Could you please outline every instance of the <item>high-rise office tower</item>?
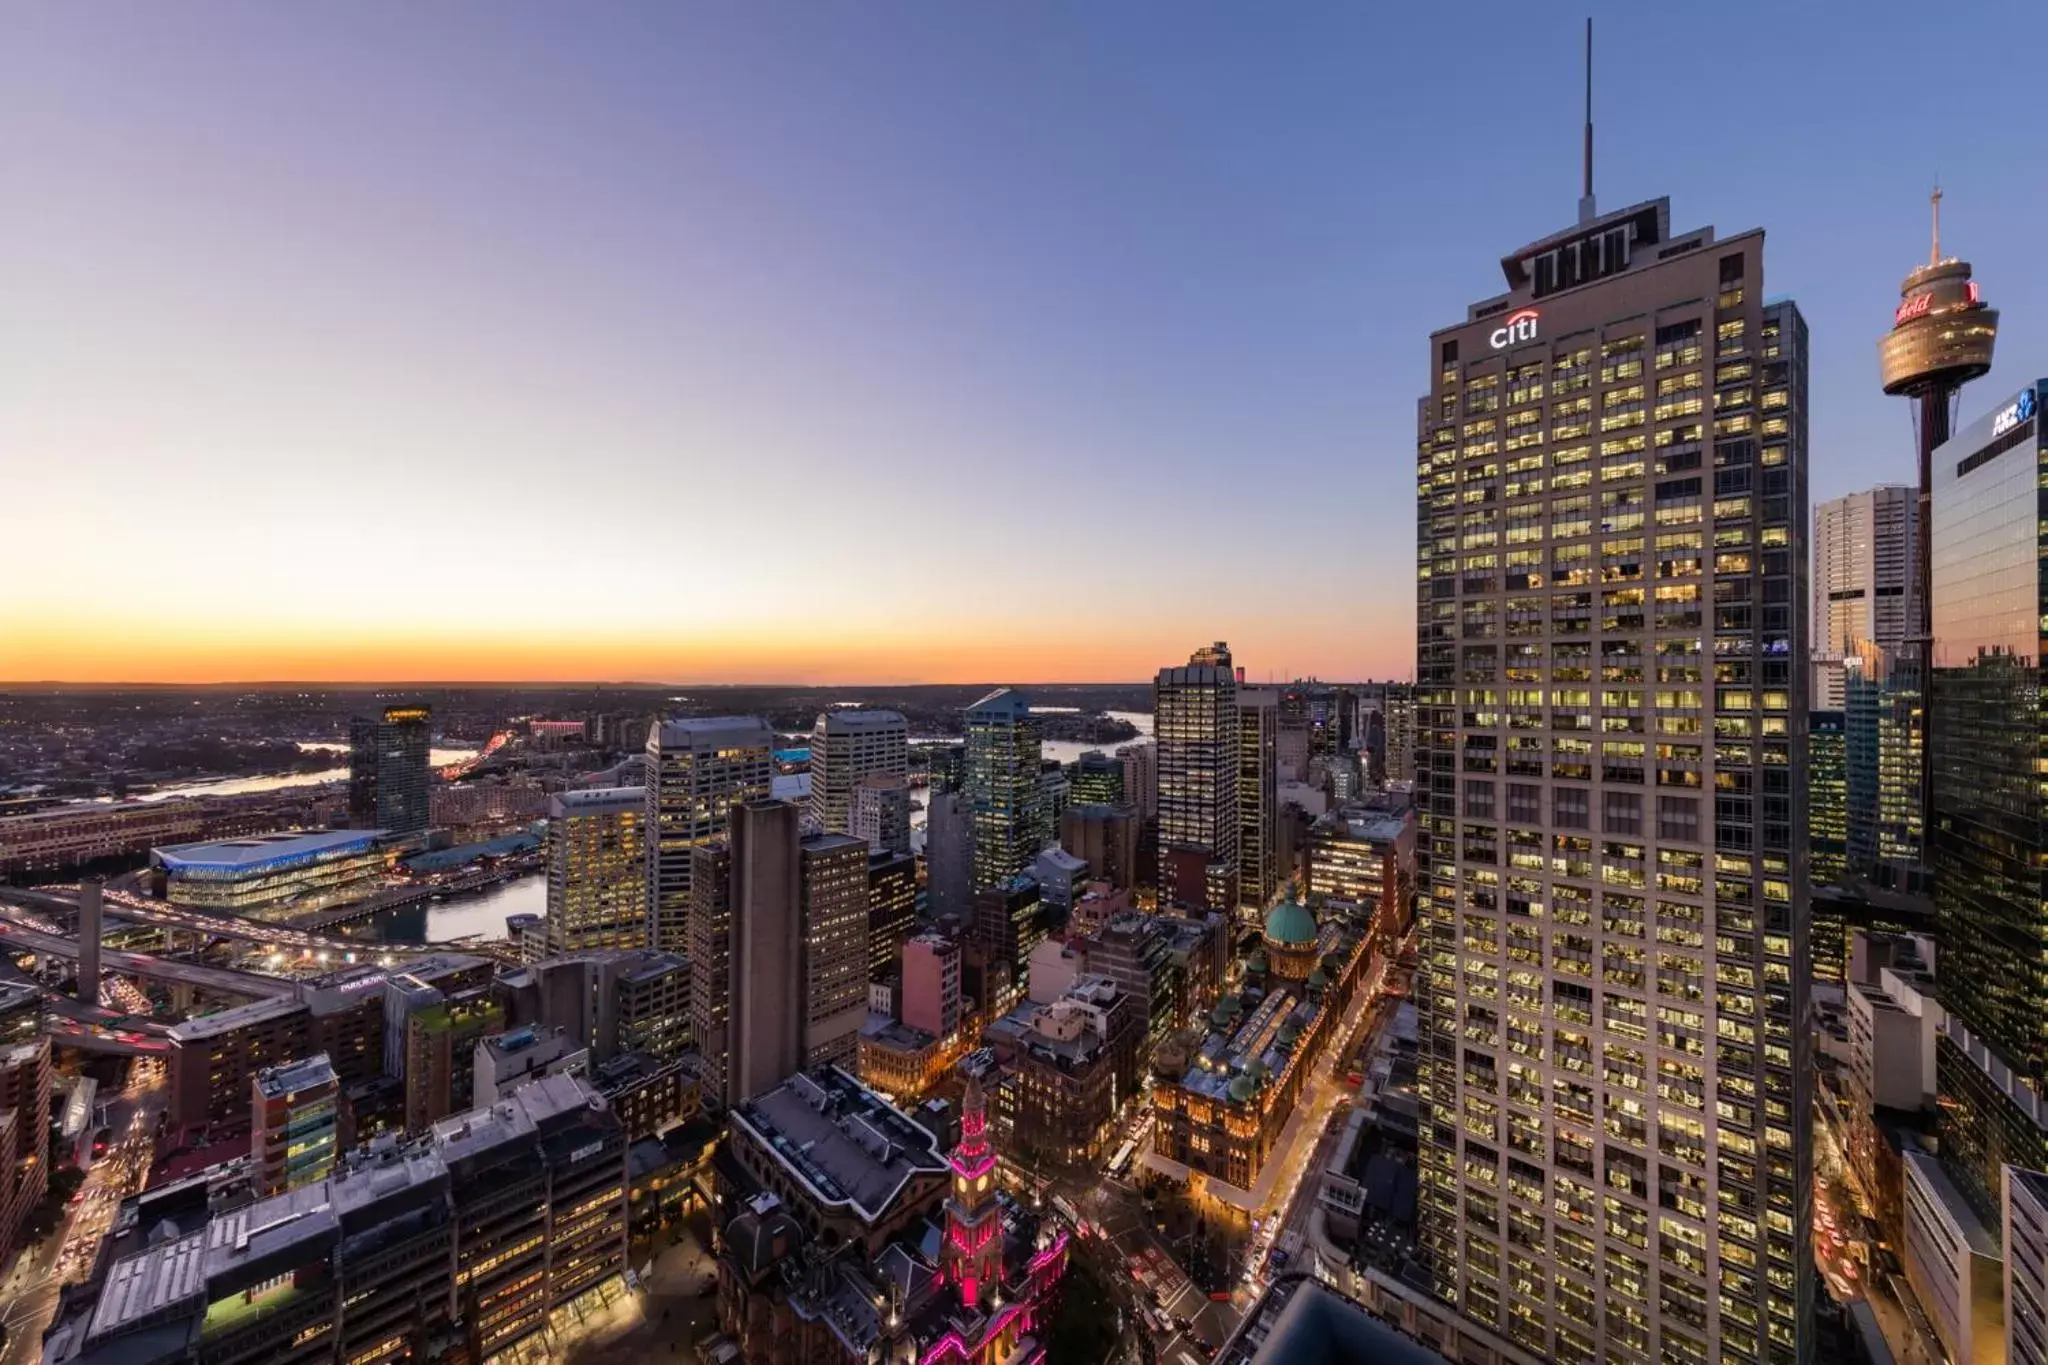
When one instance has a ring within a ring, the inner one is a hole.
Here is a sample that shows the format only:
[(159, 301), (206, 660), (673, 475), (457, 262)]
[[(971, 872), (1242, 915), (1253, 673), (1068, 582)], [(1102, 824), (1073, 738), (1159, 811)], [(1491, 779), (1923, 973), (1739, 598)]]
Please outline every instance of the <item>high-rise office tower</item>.
[[(693, 1033), (702, 1056), (704, 1092), (731, 1106), (778, 1083), (803, 1065), (806, 1012), (803, 993), (804, 955), (799, 810), (788, 802), (766, 799), (747, 802), (733, 810), (728, 836), (693, 850), (690, 962)], [(865, 856), (863, 852), (860, 907), (865, 925)]]
[(1161, 668), (1154, 681), (1154, 722), (1159, 761), (1158, 794), (1159, 813), (1158, 852), (1161, 902), (1197, 908), (1227, 910), (1232, 906), (1211, 904), (1210, 883), (1216, 879), (1227, 885), (1235, 879), (1238, 844), (1239, 719), (1236, 677), (1226, 645), (1220, 643), (1197, 651), (1186, 666)]
[(1125, 802), (1124, 760), (1096, 750), (1083, 753), (1072, 767), (1069, 779), (1069, 794), (1071, 805), (1121, 805)]
[(857, 787), (870, 775), (904, 778), (908, 771), (908, 725), (903, 715), (891, 710), (844, 709), (825, 712), (816, 718), (810, 746), (810, 808), (825, 832), (851, 833)]
[(648, 944), (669, 951), (684, 951), (688, 941), (693, 849), (722, 837), (733, 806), (770, 797), (772, 788), (774, 733), (762, 720), (752, 717), (712, 717), (665, 721), (650, 728), (645, 762)]
[(1807, 904), (1806, 325), (1790, 301), (1764, 302), (1763, 232), (1672, 231), (1666, 199), (1597, 216), (1588, 194), (1577, 225), (1504, 257), (1507, 288), (1429, 338), (1430, 391), (1419, 407), (1417, 761), (1424, 936), (1419, 1239), (1435, 1292), (1469, 1318), (1543, 1360), (1807, 1361), (1813, 1358)]
[(1041, 755), (1039, 726), (1023, 693), (1005, 687), (985, 696), (967, 709), (964, 716), (966, 730), (964, 792), (972, 833), (972, 889), (1004, 885), (1027, 869), (1040, 848)]
[(964, 789), (966, 764), (964, 743), (957, 744), (942, 743), (929, 746), (927, 765), (929, 791), (933, 793), (946, 792), (958, 792)]
[(546, 938), (550, 954), (609, 948), (639, 948), (647, 945), (647, 904), (646, 791), (641, 787), (572, 790), (551, 796), (547, 842)]
[(1917, 502), (1913, 488), (1902, 485), (1884, 485), (1816, 505), (1814, 510), (1813, 573), (1810, 614), (1813, 662), (1812, 710), (1840, 710), (1846, 704), (1844, 661), (1856, 653), (1860, 642), (1870, 642), (1894, 654), (1915, 635), (1920, 617), (1913, 596), (1917, 530)]
[(1926, 730), (1925, 679), (1919, 642), (1907, 641), (1894, 654), (1866, 642), (1844, 658), (1845, 870), (1851, 876), (1890, 890), (1921, 894), (1926, 890), (1924, 788), (1923, 777)]
[(935, 921), (953, 917), (963, 920), (970, 912), (975, 844), (974, 824), (964, 792), (933, 788), (926, 791), (927, 811), (924, 849), (929, 917)]
[(1412, 781), (1415, 776), (1414, 758), (1415, 702), (1413, 687), (1405, 684), (1388, 684), (1385, 701), (1386, 747), (1385, 770), (1387, 781)]
[(1238, 807), (1238, 900), (1244, 905), (1262, 911), (1281, 883), (1278, 856), (1277, 744), (1279, 723), (1279, 694), (1274, 688), (1240, 689), (1237, 695), (1239, 752), (1236, 792)]
[(1809, 718), (1809, 816), (1812, 884), (1841, 886), (1847, 871), (1848, 829), (1848, 760), (1846, 716), (1841, 710), (1813, 711)]
[(398, 837), (423, 835), (429, 826), (431, 708), (423, 704), (386, 707), (379, 718), (357, 717), (350, 722), (350, 820), (361, 827), (383, 829)]
[(1931, 529), (1933, 605), (1930, 858), (1938, 925), (1940, 994), (1947, 1017), (1936, 1042), (1941, 1158), (1995, 1240), (2004, 1166), (2048, 1171), (2048, 1113), (2039, 1097), (2048, 1089), (2048, 990), (2038, 965), (2048, 956), (2048, 918), (2043, 917), (2041, 868), (2048, 863), (2048, 802), (2039, 773), (2041, 736), (2048, 731), (2048, 696), (2041, 687), (2041, 621), (2048, 612), (2048, 574), (2038, 548), (2048, 527), (2038, 493), (2048, 469), (2038, 410), (2048, 388), (2048, 379), (2020, 391), (1935, 451)]
[(1039, 826), (1035, 842), (1041, 850), (1057, 841), (1060, 817), (1070, 802), (1071, 791), (1064, 768), (1055, 760), (1041, 760), (1038, 816)]
[(858, 1069), (858, 1031), (866, 1018), (870, 972), (868, 850), (865, 843), (849, 835), (826, 833), (801, 838), (799, 848), (802, 977), (798, 996), (803, 1014), (803, 1066), (838, 1065), (851, 1072)]
[(896, 966), (904, 944), (917, 930), (917, 881), (915, 857), (907, 853), (870, 852), (867, 860), (869, 980), (883, 979)]

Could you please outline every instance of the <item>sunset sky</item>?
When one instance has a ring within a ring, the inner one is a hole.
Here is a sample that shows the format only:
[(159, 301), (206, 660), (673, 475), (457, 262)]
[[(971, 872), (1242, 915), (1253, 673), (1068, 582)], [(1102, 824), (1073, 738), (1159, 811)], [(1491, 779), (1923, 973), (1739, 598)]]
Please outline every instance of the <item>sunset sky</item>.
[[(292, 6), (196, 3), (13, 6), (0, 72), (0, 680), (408, 680), (925, 681), (1137, 679), (1221, 637), (1253, 676), (1407, 676), (1413, 664), (1414, 403), (1427, 384), (1426, 334), (1501, 288), (1500, 255), (1570, 223), (1578, 190), (1578, 17), (1512, 5), (733, 3)], [(2004, 314), (1999, 369), (1965, 396), (1965, 421), (2048, 367), (2038, 95), (1997, 35), (2039, 18), (2031, 4), (1946, 6), (1967, 50), (1928, 52), (1922, 5), (1773, 5), (1598, 8), (1599, 193), (1606, 208), (1668, 193), (1675, 228), (1768, 229), (1768, 294), (1795, 294), (1812, 325), (1814, 496), (1912, 477), (1907, 410), (1877, 391), (1874, 350), (1906, 270), (1926, 257), (1928, 187), (1945, 184), (1945, 236)], [(1968, 63), (1970, 99), (1946, 99), (1926, 63)]]

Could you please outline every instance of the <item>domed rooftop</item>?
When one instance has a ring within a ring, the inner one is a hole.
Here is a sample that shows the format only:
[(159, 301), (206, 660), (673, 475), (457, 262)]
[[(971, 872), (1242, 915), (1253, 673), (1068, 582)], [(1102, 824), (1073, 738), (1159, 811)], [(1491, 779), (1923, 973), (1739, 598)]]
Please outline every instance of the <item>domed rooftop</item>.
[(1255, 1089), (1254, 1083), (1247, 1076), (1241, 1075), (1232, 1080), (1228, 1086), (1228, 1096), (1234, 1102), (1242, 1103), (1251, 1100)]
[(1264, 931), (1266, 938), (1277, 944), (1302, 946), (1312, 944), (1317, 936), (1317, 926), (1314, 916), (1304, 907), (1292, 900), (1286, 900), (1274, 908), (1266, 917)]
[(1319, 966), (1308, 976), (1307, 985), (1312, 990), (1326, 989), (1329, 984), (1330, 976)]

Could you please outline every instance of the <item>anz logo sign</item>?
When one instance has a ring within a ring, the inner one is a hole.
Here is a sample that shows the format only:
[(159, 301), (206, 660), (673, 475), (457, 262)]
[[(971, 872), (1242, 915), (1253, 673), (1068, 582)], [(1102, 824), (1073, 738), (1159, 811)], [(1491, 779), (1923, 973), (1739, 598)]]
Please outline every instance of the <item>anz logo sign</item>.
[(1501, 326), (1495, 329), (1489, 336), (1490, 346), (1496, 350), (1537, 340), (1538, 310), (1531, 308), (1525, 308), (1509, 315)]
[(2034, 416), (2036, 407), (2035, 389), (2029, 388), (2021, 391), (2014, 401), (1994, 415), (1991, 432), (1993, 439), (2017, 427)]

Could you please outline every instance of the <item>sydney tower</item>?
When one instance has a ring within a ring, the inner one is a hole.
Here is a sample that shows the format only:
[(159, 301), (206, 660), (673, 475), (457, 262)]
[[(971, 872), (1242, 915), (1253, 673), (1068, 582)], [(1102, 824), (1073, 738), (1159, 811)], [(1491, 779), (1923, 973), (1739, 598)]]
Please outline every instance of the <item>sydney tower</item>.
[(1915, 414), (1918, 451), (1918, 495), (1914, 589), (1916, 600), (1914, 635), (1921, 643), (1924, 659), (1931, 636), (1931, 454), (1951, 435), (1962, 385), (1987, 373), (1991, 366), (1999, 315), (1982, 301), (1969, 262), (1942, 257), (1940, 241), (1940, 189), (1933, 191), (1933, 242), (1929, 262), (1905, 276), (1892, 329), (1880, 340), (1880, 367), (1885, 393), (1911, 398)]

